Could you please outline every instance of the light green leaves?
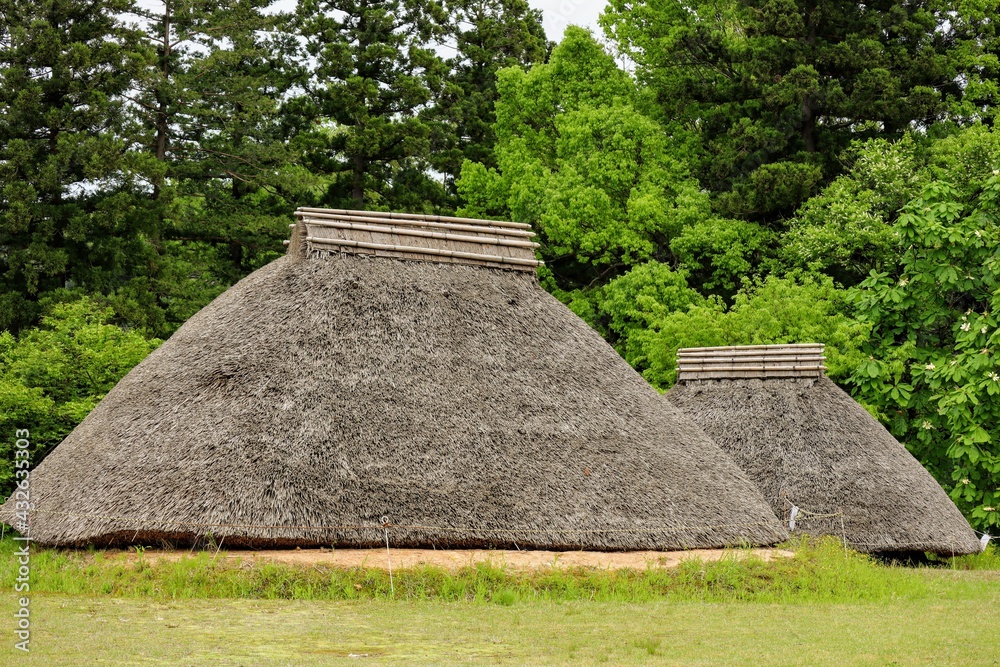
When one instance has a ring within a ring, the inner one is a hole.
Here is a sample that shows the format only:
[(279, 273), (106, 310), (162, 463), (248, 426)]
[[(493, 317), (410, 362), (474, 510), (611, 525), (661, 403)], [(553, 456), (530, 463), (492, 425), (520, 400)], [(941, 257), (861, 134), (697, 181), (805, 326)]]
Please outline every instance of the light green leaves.
[(38, 327), (27, 331), (17, 338), (6, 332), (0, 334), (0, 493), (9, 494), (13, 470), (14, 430), (27, 428), (32, 432), (32, 462), (36, 463), (72, 430), (125, 374), (160, 344), (159, 340), (146, 338), (138, 332), (126, 330), (109, 322), (114, 312), (86, 297), (52, 305)]
[(669, 242), (687, 226), (711, 214), (708, 199), (676, 154), (669, 135), (660, 124), (636, 110), (635, 85), (587, 31), (571, 27), (547, 64), (535, 66), (529, 73), (518, 69), (501, 70), (498, 81), (496, 171), (467, 162), (457, 186), (467, 203), (464, 214), (507, 215), (516, 220), (532, 223), (542, 242), (541, 253), (564, 286), (587, 285), (596, 274), (611, 277), (638, 263), (669, 256)]
[[(852, 294), (860, 316), (874, 327), (870, 353), (876, 357), (894, 357), (904, 362), (901, 372), (873, 376), (861, 367), (851, 380), (864, 399), (897, 416), (890, 421), (894, 431), (939, 478), (953, 480), (952, 496), (963, 510), (983, 528), (1000, 525), (1000, 516), (981, 508), (994, 505), (1000, 486), (1000, 400), (1000, 358), (996, 344), (1000, 250), (1000, 177), (991, 175), (976, 193), (937, 180), (928, 182), (918, 197), (905, 206), (894, 228), (898, 233), (896, 263), (892, 270), (873, 274)], [(913, 386), (910, 395), (893, 394), (893, 382)]]

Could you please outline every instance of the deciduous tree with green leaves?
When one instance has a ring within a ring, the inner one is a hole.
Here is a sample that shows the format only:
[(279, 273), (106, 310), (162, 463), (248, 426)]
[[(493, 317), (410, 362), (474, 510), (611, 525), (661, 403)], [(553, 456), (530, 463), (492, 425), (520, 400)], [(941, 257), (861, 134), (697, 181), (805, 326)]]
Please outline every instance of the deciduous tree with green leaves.
[(663, 127), (635, 109), (635, 84), (588, 31), (571, 26), (545, 65), (537, 65), (527, 72), (515, 67), (501, 70), (498, 83), (496, 169), (466, 161), (457, 187), (467, 205), (461, 210), (470, 215), (505, 216), (532, 224), (542, 245), (541, 253), (548, 266), (546, 277), (555, 280), (553, 285), (565, 290), (602, 284), (642, 261), (671, 259), (669, 244), (687, 226), (710, 215), (708, 199), (691, 176)]
[(854, 293), (856, 313), (873, 328), (866, 357), (851, 379), (857, 396), (875, 409), (892, 430), (951, 493), (954, 500), (974, 524), (985, 530), (1000, 525), (1000, 358), (997, 320), (1000, 298), (1000, 171), (995, 171), (979, 189), (965, 193), (945, 181), (928, 182), (921, 195), (905, 206), (895, 226), (899, 259), (890, 269), (873, 273)]
[(671, 309), (663, 313), (646, 305), (636, 304), (650, 314), (647, 325), (632, 332), (625, 347), (628, 357), (650, 383), (662, 389), (671, 387), (676, 379), (676, 353), (679, 348), (689, 347), (817, 342), (826, 344), (828, 373), (834, 381), (845, 382), (861, 361), (860, 347), (867, 338), (868, 325), (854, 319), (847, 292), (837, 288), (829, 278), (804, 275), (781, 278), (774, 276), (746, 285), (735, 297), (732, 305), (728, 307), (718, 299), (693, 302), (690, 307)]
[(31, 461), (34, 466), (77, 425), (127, 372), (159, 345), (159, 340), (146, 338), (138, 331), (125, 329), (110, 323), (115, 314), (112, 308), (87, 296), (67, 302), (51, 304), (38, 327), (29, 329), (16, 338), (9, 332), (0, 332), (0, 495), (6, 497), (12, 491), (15, 432), (18, 428), (31, 431)]

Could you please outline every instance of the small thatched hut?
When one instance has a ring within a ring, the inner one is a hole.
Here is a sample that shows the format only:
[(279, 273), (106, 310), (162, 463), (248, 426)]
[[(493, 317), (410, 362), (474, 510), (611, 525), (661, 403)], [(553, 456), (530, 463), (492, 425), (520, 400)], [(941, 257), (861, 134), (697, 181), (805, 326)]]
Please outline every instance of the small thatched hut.
[(932, 552), (940, 554), (968, 554), (982, 549), (970, 526), (936, 481), (892, 435), (852, 398), (824, 376), (823, 346), (806, 344), (683, 349), (678, 352), (678, 382), (666, 395), (670, 404), (680, 408), (706, 431), (753, 479), (780, 518), (795, 520), (795, 529), (816, 535), (829, 534), (844, 537), (853, 548), (865, 552)]
[[(31, 537), (42, 543), (59, 545), (188, 542), (209, 534), (227, 546), (380, 545), (388, 538), (393, 546), (627, 549), (665, 549), (779, 542), (788, 534), (748, 478), (695, 426), (664, 402), (593, 330), (537, 285), (533, 235), (526, 225), (465, 219), (302, 209), (286, 256), (246, 277), (198, 313), (117, 385), (83, 423), (37, 467), (32, 478)], [(1, 517), (11, 523), (10, 501)]]

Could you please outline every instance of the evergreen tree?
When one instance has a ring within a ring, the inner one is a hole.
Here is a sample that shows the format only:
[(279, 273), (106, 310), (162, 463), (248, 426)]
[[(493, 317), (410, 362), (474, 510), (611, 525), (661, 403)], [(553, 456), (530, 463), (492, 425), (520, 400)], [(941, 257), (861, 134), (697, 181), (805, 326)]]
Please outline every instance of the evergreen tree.
[(15, 330), (33, 322), (40, 313), (39, 300), (62, 288), (77, 287), (107, 293), (130, 286), (139, 290), (152, 250), (146, 239), (156, 233), (156, 217), (150, 214), (146, 187), (155, 170), (131, 144), (136, 130), (131, 126), (124, 97), (145, 59), (136, 32), (123, 24), (119, 17), (128, 9), (127, 0), (44, 0), (28, 3), (17, 0), (0, 0), (0, 327)]
[[(300, 0), (297, 11), (298, 32), (305, 41), (306, 60), (311, 67), (304, 94), (296, 98), (290, 112), (313, 122), (308, 166), (313, 172), (332, 175), (332, 183), (322, 199), (323, 204), (355, 208), (392, 206), (393, 195), (404, 194), (414, 186), (427, 193), (414, 203), (434, 207), (444, 203), (444, 189), (425, 175), (425, 166), (430, 152), (431, 122), (425, 115), (437, 93), (441, 90), (446, 72), (444, 62), (432, 46), (442, 33), (446, 14), (439, 3), (414, 0)], [(410, 181), (410, 188), (394, 187), (394, 178)]]
[(446, 4), (448, 18), (448, 45), (456, 54), (448, 60), (448, 77), (431, 116), (439, 121), (433, 138), (431, 163), (435, 169), (448, 176), (450, 186), (457, 177), (465, 159), (491, 167), (497, 166), (493, 151), (496, 140), (493, 125), (496, 119), (494, 108), (497, 98), (497, 72), (502, 68), (514, 66), (525, 68), (544, 62), (548, 48), (539, 10), (532, 10), (525, 0), (452, 0)]
[(710, 2), (612, 0), (602, 21), (624, 52), (637, 62), (640, 77), (647, 85), (663, 118), (697, 128), (704, 142), (698, 171), (703, 184), (719, 194), (717, 205), (727, 213), (767, 221), (781, 220), (838, 173), (837, 155), (855, 138), (897, 138), (910, 127), (927, 127), (944, 116), (962, 95), (955, 59), (956, 40), (947, 5), (929, 0), (902, 3), (886, 0), (865, 3), (807, 0), (737, 0)]
[(281, 240), (287, 237), (287, 221), (302, 188), (294, 166), (298, 158), (286, 139), (282, 102), (297, 73), (288, 63), (294, 37), (283, 31), (286, 16), (265, 13), (269, 0), (167, 0), (137, 11), (156, 56), (139, 81), (140, 92), (136, 101), (146, 131), (145, 146), (163, 169), (152, 193), (165, 220), (163, 237), (157, 245), (161, 253), (160, 299), (167, 311), (168, 329), (183, 321), (227, 285), (283, 252)]

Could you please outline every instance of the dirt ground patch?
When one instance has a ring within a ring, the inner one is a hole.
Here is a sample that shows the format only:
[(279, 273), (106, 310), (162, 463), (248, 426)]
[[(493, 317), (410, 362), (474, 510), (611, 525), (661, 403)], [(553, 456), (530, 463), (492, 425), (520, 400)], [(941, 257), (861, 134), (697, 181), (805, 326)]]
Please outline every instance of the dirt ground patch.
[[(393, 568), (409, 568), (428, 565), (453, 570), (483, 562), (518, 570), (580, 567), (611, 570), (626, 569), (671, 568), (688, 559), (715, 561), (725, 558), (742, 559), (752, 556), (768, 561), (778, 558), (790, 558), (795, 555), (792, 551), (777, 549), (749, 549), (733, 550), (711, 549), (663, 552), (659, 551), (611, 552), (574, 551), (460, 550), (393, 549), (388, 552), (384, 549), (294, 549), (296, 550), (221, 551), (213, 557), (221, 560), (246, 563), (269, 562), (303, 566), (325, 566), (339, 568), (361, 567), (387, 569), (390, 561)], [(141, 557), (154, 562), (160, 559), (175, 561), (191, 556), (191, 552), (184, 550), (171, 551), (148, 550), (141, 554), (135, 552), (107, 553), (108, 558), (123, 558), (134, 561)]]

